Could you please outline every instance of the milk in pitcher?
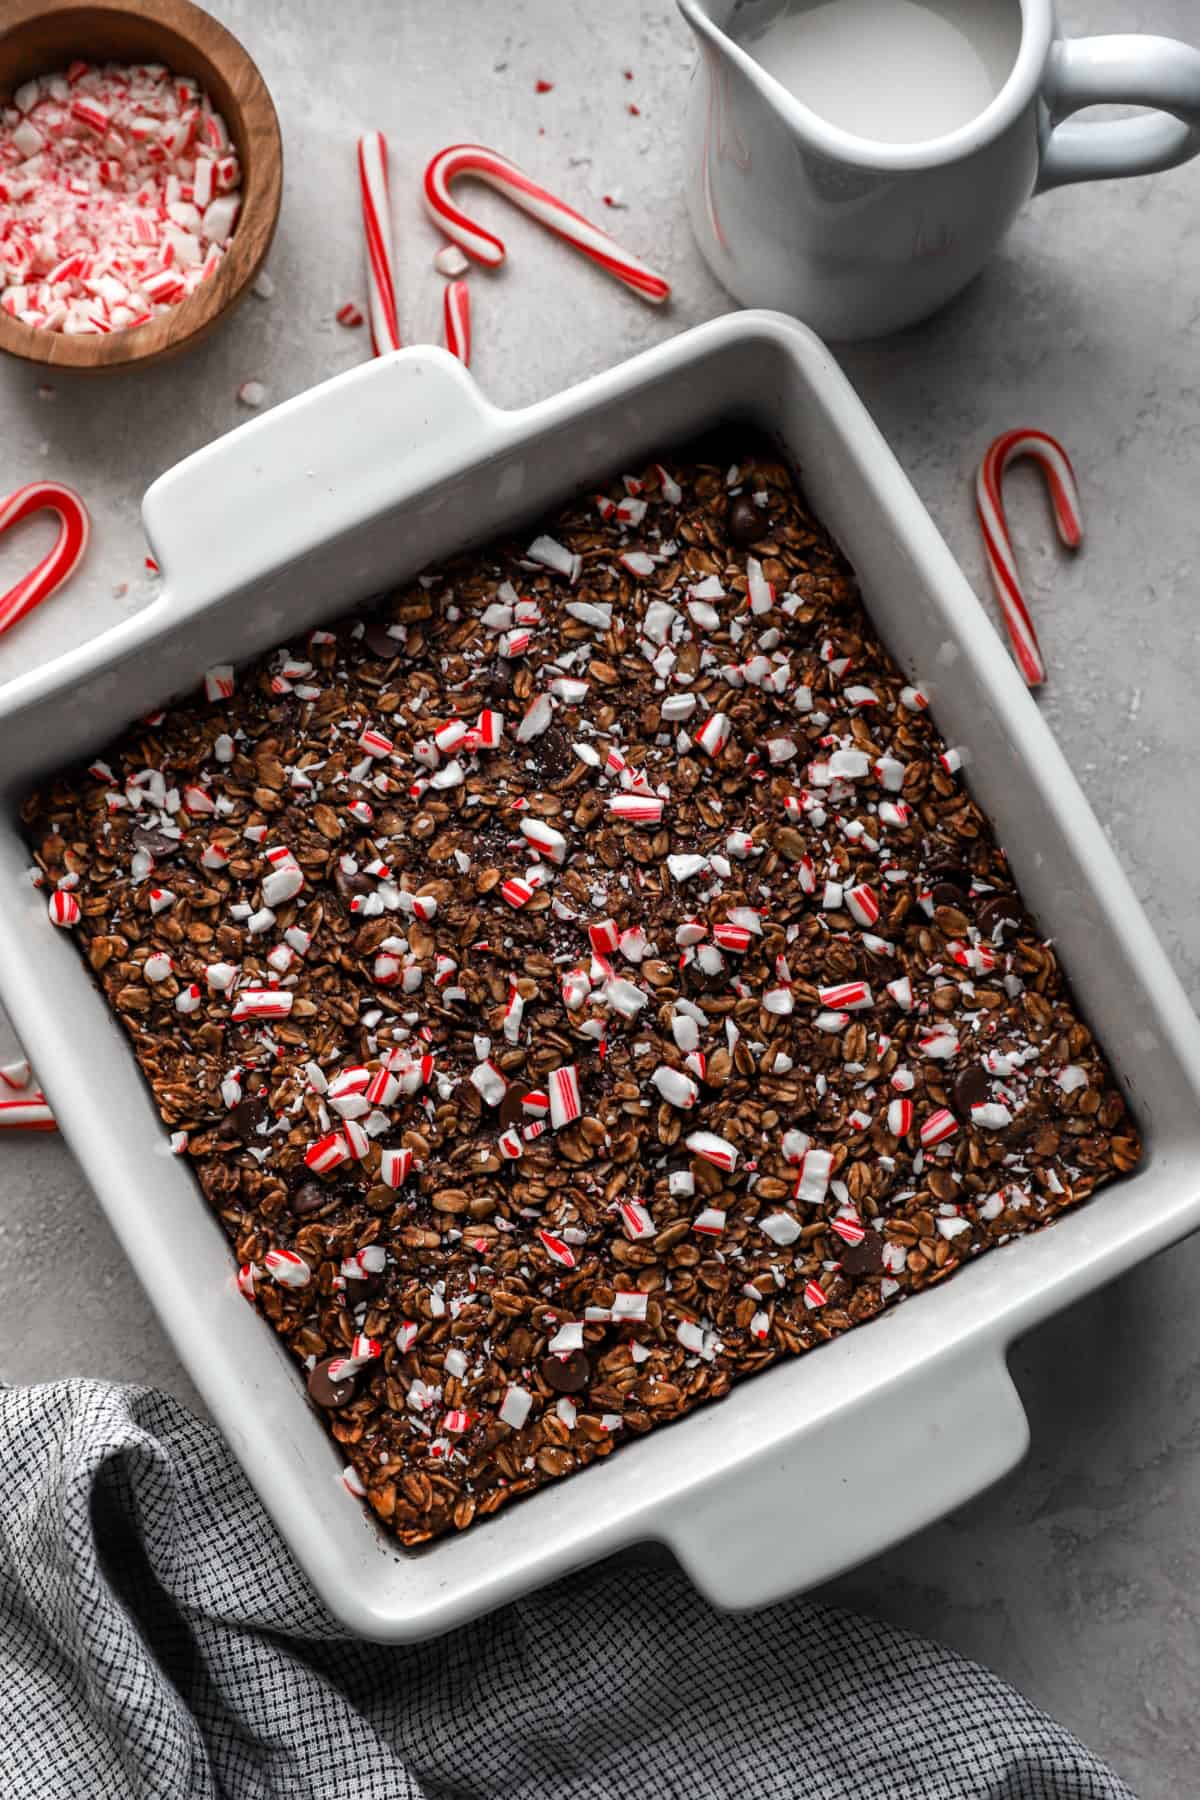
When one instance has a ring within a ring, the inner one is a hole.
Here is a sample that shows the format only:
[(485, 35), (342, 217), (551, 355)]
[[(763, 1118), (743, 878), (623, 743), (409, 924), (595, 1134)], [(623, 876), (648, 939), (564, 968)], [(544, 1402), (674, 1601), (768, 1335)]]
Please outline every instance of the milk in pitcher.
[(859, 137), (895, 144), (920, 142), (950, 133), (977, 117), (998, 94), (1014, 65), (1022, 27), (1018, 0), (794, 0), (767, 10), (751, 1), (731, 19), (730, 32), (756, 61), (797, 99), (831, 124)]

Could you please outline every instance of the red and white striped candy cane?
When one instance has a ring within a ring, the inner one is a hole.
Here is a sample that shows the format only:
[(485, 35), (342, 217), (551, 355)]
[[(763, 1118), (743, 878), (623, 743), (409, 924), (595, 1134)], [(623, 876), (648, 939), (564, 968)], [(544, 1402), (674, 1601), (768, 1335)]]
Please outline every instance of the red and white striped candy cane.
[(59, 535), (53, 547), (34, 567), (0, 598), (0, 633), (6, 630), (53, 593), (74, 571), (86, 550), (91, 530), (90, 516), (82, 499), (74, 490), (56, 482), (40, 481), (22, 486), (0, 504), (0, 536), (13, 525), (39, 511), (48, 510), (57, 514), (60, 522)]
[(470, 300), (468, 285), (464, 280), (455, 280), (446, 285), (443, 298), (445, 347), (467, 366), (470, 362), (471, 344)]
[(20, 1099), (0, 1100), (0, 1130), (9, 1129), (44, 1131), (56, 1130), (56, 1123), (50, 1108), (40, 1091), (32, 1090)]
[(358, 163), (368, 270), (368, 310), (374, 351), (378, 356), (401, 347), (396, 300), (386, 140), (380, 131), (363, 135), (358, 142)]
[(1003, 508), (1002, 478), (1010, 463), (1024, 457), (1036, 462), (1048, 483), (1057, 531), (1062, 542), (1070, 549), (1078, 548), (1082, 539), (1082, 520), (1078, 490), (1071, 462), (1065, 450), (1054, 438), (1038, 430), (1024, 428), (1006, 432), (995, 439), (986, 451), (976, 478), (976, 500), (991, 580), (1022, 672), (1030, 687), (1044, 683), (1047, 672), (1036, 632), (1021, 589), (1016, 560)]
[(508, 199), (648, 301), (656, 304), (667, 300), (671, 289), (665, 278), (621, 247), (605, 232), (530, 178), (504, 155), (477, 144), (456, 144), (439, 151), (430, 161), (424, 176), (424, 199), (431, 217), (466, 253), (487, 266), (500, 266), (506, 255), (503, 241), (471, 220), (454, 204), (449, 186), (458, 175), (470, 175), (505, 194)]

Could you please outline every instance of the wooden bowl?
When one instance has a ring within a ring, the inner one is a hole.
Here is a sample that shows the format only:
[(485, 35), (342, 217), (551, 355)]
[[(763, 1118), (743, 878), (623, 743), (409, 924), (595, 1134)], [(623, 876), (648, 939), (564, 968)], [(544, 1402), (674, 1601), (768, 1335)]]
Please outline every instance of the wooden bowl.
[(0, 310), (0, 349), (55, 369), (101, 370), (146, 365), (201, 341), (237, 305), (259, 272), (272, 240), (280, 209), (282, 182), (282, 144), (275, 108), (257, 67), (236, 39), (208, 13), (186, 0), (4, 0), (0, 8), (0, 104), (9, 100), (14, 89), (29, 78), (65, 67), (70, 61), (161, 62), (174, 72), (197, 79), (225, 120), (242, 169), (241, 208), (230, 244), (217, 271), (182, 302), (142, 325), (108, 334), (75, 335), (28, 326)]

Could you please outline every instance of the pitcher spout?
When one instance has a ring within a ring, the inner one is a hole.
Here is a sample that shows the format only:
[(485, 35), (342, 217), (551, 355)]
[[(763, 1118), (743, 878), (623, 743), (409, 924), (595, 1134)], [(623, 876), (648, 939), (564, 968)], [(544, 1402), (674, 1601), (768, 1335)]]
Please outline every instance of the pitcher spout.
[(676, 0), (679, 10), (694, 32), (702, 29), (702, 20), (712, 24), (716, 23), (715, 15), (726, 17), (731, 9), (731, 0)]
[(779, 85), (730, 32), (740, 0), (676, 0), (679, 11), (691, 30), (709, 83), (720, 91), (731, 81), (736, 81), (743, 92), (739, 110), (748, 110), (768, 115), (796, 139), (803, 135), (802, 112)]
[(677, 0), (678, 9), (699, 42), (709, 44), (727, 56), (732, 50), (732, 41), (727, 35), (728, 26), (737, 5), (737, 0)]
[(732, 15), (736, 8), (737, 0), (677, 0), (677, 7), (702, 48), (707, 47), (725, 57), (731, 57), (734, 46), (726, 32)]

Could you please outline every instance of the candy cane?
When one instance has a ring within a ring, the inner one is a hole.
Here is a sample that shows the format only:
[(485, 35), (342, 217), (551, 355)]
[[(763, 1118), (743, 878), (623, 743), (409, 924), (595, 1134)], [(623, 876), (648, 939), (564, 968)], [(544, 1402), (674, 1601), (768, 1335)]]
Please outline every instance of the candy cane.
[(444, 332), (446, 348), (467, 366), (470, 362), (471, 338), (470, 299), (467, 282), (455, 279), (444, 288)]
[(500, 266), (506, 255), (503, 241), (472, 221), (454, 204), (449, 190), (452, 180), (467, 173), (505, 194), (515, 204), (651, 303), (666, 301), (671, 290), (667, 280), (624, 249), (605, 232), (534, 181), (503, 155), (478, 144), (455, 144), (440, 151), (431, 159), (424, 176), (424, 196), (427, 209), (436, 224), (471, 256), (487, 266)]
[(51, 1109), (40, 1091), (33, 1091), (25, 1097), (17, 1100), (0, 1100), (0, 1129), (11, 1129), (52, 1131), (57, 1128)]
[(1045, 682), (1046, 668), (1034, 626), (1020, 586), (1017, 564), (1003, 508), (1002, 479), (1007, 468), (1016, 458), (1029, 458), (1037, 464), (1048, 483), (1058, 535), (1067, 548), (1078, 549), (1082, 538), (1082, 519), (1077, 486), (1071, 462), (1063, 447), (1046, 432), (1021, 428), (997, 436), (984, 455), (976, 480), (976, 502), (991, 579), (1022, 673), (1031, 688)]
[(377, 356), (401, 347), (396, 301), (386, 141), (381, 132), (364, 134), (357, 142), (363, 221), (367, 254), (369, 295), (368, 306), (373, 347)]
[(39, 511), (48, 510), (57, 514), (60, 524), (58, 539), (44, 558), (0, 598), (0, 633), (6, 630), (53, 593), (74, 571), (86, 551), (91, 529), (90, 517), (82, 499), (75, 491), (59, 483), (44, 481), (27, 484), (15, 491), (0, 506), (0, 537), (13, 525)]

